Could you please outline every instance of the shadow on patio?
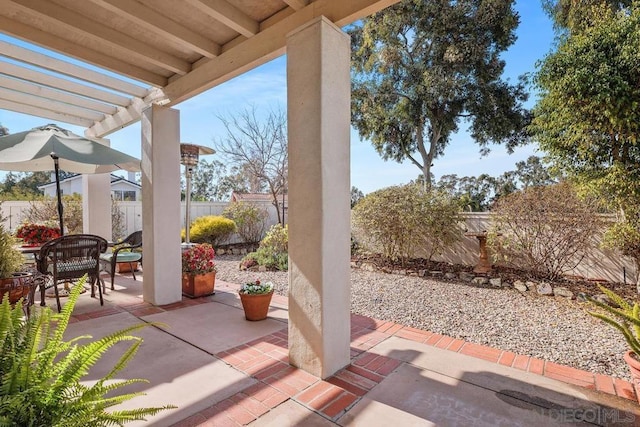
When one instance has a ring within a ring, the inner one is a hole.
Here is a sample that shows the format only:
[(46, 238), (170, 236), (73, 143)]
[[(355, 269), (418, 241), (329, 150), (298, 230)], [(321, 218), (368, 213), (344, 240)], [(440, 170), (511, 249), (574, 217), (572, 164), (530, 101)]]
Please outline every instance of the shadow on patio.
[[(95, 338), (138, 322), (163, 322), (166, 326), (145, 328), (138, 334), (145, 339), (137, 355), (120, 376), (127, 378), (145, 378), (151, 382), (130, 386), (126, 391), (145, 391), (146, 395), (127, 402), (127, 407), (175, 404), (178, 409), (163, 412), (142, 424), (162, 426), (231, 425), (283, 426), (292, 425), (316, 426), (335, 425), (363, 426), (412, 425), (516, 425), (527, 426), (575, 424), (583, 421), (597, 425), (639, 425), (640, 411), (633, 387), (627, 382), (517, 355), (388, 322), (352, 315), (351, 365), (324, 381), (288, 364), (287, 319), (287, 298), (274, 296), (268, 319), (260, 322), (246, 322), (237, 293), (238, 285), (216, 280), (216, 295), (160, 307), (142, 303), (142, 283), (121, 275), (116, 278), (116, 290), (107, 292), (104, 308), (85, 293), (79, 300), (67, 337), (89, 334)], [(104, 375), (121, 353), (116, 348), (109, 351), (91, 373), (92, 380)]]

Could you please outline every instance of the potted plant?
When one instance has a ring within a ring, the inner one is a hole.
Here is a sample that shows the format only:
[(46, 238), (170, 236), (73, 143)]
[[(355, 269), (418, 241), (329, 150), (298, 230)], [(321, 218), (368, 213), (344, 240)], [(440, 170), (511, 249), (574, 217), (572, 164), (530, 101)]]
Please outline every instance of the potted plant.
[(245, 283), (239, 291), (241, 301), (245, 314), (245, 318), (250, 321), (257, 321), (266, 319), (270, 303), (274, 289), (273, 283), (269, 282), (263, 283), (259, 280), (255, 280), (254, 282)]
[(625, 340), (629, 346), (629, 350), (623, 356), (629, 367), (636, 385), (640, 385), (640, 305), (637, 301), (631, 304), (612, 291), (602, 286), (598, 286), (602, 291), (617, 307), (617, 308), (587, 296), (587, 300), (594, 305), (604, 310), (612, 316), (598, 312), (589, 311), (588, 313), (598, 318), (617, 329), (621, 332)]
[(22, 240), (25, 246), (38, 246), (50, 240), (57, 238), (61, 236), (60, 229), (57, 227), (50, 226), (45, 224), (23, 223), (16, 231), (16, 237)]
[(183, 295), (191, 298), (195, 298), (210, 295), (214, 293), (216, 267), (214, 260), (215, 252), (213, 248), (210, 244), (199, 244), (183, 249), (182, 254), (182, 289)]
[(4, 227), (2, 223), (2, 218), (0, 218), (0, 299), (5, 293), (9, 293), (9, 300), (14, 305), (20, 298), (28, 295), (30, 288), (30, 281), (31, 273), (19, 272), (24, 262), (24, 258), (21, 252), (16, 248), (17, 242), (15, 238)]

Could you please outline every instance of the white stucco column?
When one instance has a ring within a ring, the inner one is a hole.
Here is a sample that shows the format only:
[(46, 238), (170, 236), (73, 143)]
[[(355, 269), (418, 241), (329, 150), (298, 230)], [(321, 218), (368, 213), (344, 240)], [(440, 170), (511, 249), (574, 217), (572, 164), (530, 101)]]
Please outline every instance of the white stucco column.
[(141, 124), (142, 134), (142, 192), (143, 240), (143, 268), (144, 274), (143, 295), (144, 301), (157, 305), (170, 304), (181, 300), (180, 200), (179, 110), (153, 105), (143, 112)]
[[(110, 192), (110, 173), (98, 174), (82, 175), (82, 192), (83, 232), (100, 236), (108, 240), (112, 239), (111, 195)], [(96, 140), (104, 145), (110, 146), (110, 141), (107, 139), (98, 139)]]
[(322, 378), (327, 378), (350, 362), (350, 80), (350, 37), (322, 16), (287, 35), (288, 148), (289, 155), (289, 359), (291, 364)]

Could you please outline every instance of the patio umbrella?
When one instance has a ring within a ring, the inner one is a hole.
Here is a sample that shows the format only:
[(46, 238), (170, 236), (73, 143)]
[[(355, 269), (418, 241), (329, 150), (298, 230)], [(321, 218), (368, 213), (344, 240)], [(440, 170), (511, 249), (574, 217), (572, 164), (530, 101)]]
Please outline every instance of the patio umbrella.
[(134, 172), (140, 171), (140, 160), (90, 139), (77, 135), (54, 124), (35, 128), (31, 130), (0, 137), (0, 170), (21, 171), (43, 171), (54, 170), (56, 179), (57, 206), (61, 233), (64, 233), (63, 212), (59, 175), (59, 170), (75, 173), (86, 174), (107, 173), (121, 169)]

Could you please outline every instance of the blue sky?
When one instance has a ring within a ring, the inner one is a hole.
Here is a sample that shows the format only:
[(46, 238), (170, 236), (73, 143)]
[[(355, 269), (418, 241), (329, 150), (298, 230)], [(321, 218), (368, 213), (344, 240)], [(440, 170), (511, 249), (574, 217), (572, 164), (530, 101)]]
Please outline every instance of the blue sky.
[[(224, 137), (225, 131), (217, 116), (232, 115), (253, 105), (259, 110), (286, 107), (286, 57), (280, 57), (262, 66), (176, 106), (180, 110), (181, 130), (181, 141), (210, 146), (214, 139)], [(456, 174), (460, 176), (477, 176), (485, 172), (496, 177), (506, 171), (515, 169), (515, 163), (537, 153), (535, 146), (518, 147), (511, 156), (500, 146), (493, 146), (489, 156), (480, 157), (478, 147), (464, 132), (454, 136), (443, 157), (436, 159), (432, 171), (437, 178), (446, 174)], [(517, 32), (518, 40), (503, 57), (506, 62), (505, 76), (515, 82), (518, 75), (534, 71), (536, 62), (551, 50), (553, 39), (552, 24), (541, 8), (540, 0), (518, 0), (516, 6), (521, 22)], [(361, 140), (356, 131), (351, 129), (351, 183), (366, 194), (377, 189), (393, 185), (406, 183), (417, 177), (420, 172), (417, 167), (408, 162), (400, 163), (382, 160), (368, 141)], [(137, 123), (110, 135), (111, 147), (140, 158), (140, 125)], [(13, 133), (33, 128), (51, 122), (46, 119), (0, 110), (0, 122)], [(84, 129), (62, 123), (60, 125), (82, 135)], [(531, 99), (527, 106), (532, 106), (535, 100)], [(4, 173), (0, 172), (0, 178), (4, 178)]]

